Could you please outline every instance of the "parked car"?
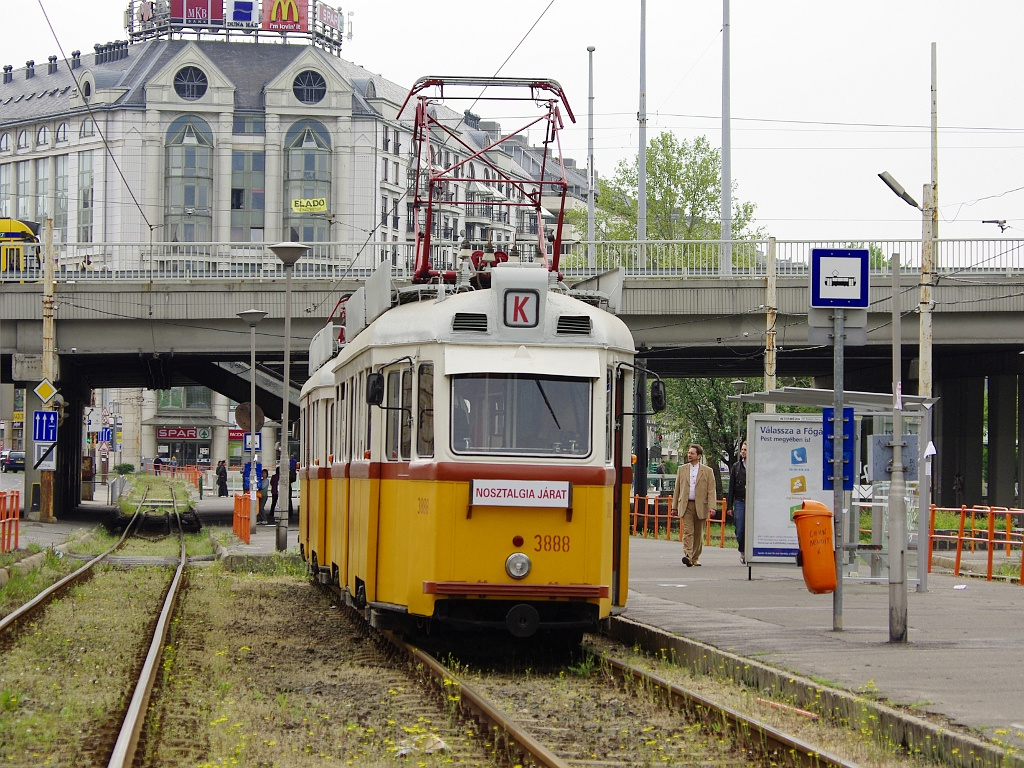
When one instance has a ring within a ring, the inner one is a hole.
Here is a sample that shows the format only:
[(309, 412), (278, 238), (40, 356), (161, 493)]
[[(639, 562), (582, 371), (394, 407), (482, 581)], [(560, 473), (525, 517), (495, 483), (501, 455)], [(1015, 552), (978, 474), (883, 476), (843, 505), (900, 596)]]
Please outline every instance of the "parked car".
[(10, 451), (0, 459), (0, 471), (4, 472), (11, 471), (25, 471), (25, 453), (22, 451)]

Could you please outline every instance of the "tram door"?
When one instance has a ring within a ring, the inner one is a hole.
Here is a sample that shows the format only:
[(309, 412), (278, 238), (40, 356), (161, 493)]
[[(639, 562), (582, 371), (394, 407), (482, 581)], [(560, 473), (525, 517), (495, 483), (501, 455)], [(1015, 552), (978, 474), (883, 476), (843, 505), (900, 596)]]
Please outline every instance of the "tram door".
[(613, 373), (611, 369), (607, 372), (607, 406), (610, 410), (608, 427), (605, 438), (611, 450), (611, 457), (615, 470), (615, 477), (613, 493), (612, 538), (612, 561), (611, 602), (614, 607), (624, 605), (622, 547), (628, 544), (628, 530), (624, 530), (628, 523), (623, 507), (624, 490), (632, 485), (632, 477), (626, 477), (626, 467), (624, 461), (625, 384), (626, 380), (624, 368), (619, 368)]

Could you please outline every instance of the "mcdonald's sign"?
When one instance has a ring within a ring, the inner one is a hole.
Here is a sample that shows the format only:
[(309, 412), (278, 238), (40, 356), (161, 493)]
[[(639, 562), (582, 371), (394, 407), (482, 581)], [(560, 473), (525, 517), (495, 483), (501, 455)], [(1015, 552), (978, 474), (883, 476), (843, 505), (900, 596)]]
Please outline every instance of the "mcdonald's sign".
[(308, 0), (263, 0), (263, 23), (262, 28), (269, 31), (286, 32), (306, 32), (309, 28)]

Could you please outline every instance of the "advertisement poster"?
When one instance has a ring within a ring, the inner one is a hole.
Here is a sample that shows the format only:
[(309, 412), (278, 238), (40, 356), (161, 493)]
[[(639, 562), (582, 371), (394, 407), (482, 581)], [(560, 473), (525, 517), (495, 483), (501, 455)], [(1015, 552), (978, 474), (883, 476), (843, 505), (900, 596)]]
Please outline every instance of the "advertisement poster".
[(791, 562), (797, 556), (798, 544), (793, 515), (806, 499), (818, 500), (832, 509), (833, 493), (822, 488), (823, 444), (823, 427), (821, 414), (752, 414), (748, 417), (747, 432), (748, 461), (746, 524), (747, 563)]

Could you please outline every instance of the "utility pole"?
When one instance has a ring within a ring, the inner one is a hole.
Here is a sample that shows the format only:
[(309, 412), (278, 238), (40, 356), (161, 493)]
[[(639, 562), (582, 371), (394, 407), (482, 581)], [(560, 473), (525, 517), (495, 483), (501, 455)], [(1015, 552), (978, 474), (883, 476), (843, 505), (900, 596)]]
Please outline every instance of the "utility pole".
[(638, 266), (642, 269), (646, 269), (647, 209), (646, 176), (647, 143), (646, 136), (647, 115), (646, 110), (646, 0), (641, 0), (640, 47), (640, 86), (638, 118), (639, 126), (638, 192), (637, 236), (639, 243), (639, 253)]
[(723, 0), (723, 50), (722, 73), (722, 123), (721, 186), (721, 226), (720, 235), (722, 242), (720, 253), (720, 275), (731, 275), (731, 251), (732, 229), (731, 202), (731, 107), (730, 86), (731, 82), (730, 63), (730, 13), (729, 0)]
[[(56, 355), (54, 321), (54, 277), (53, 218), (47, 217), (44, 226), (44, 246), (42, 311), (43, 327), (43, 354), (42, 358), (43, 378), (52, 384), (55, 376), (56, 362)], [(54, 516), (53, 494), (54, 488), (54, 470), (41, 470), (40, 475), (40, 522), (53, 522)], [(33, 457), (26, 457), (27, 462)]]
[(889, 631), (889, 642), (905, 643), (907, 639), (907, 601), (906, 582), (907, 518), (905, 502), (905, 482), (903, 464), (902, 375), (902, 339), (900, 303), (900, 258), (898, 253), (892, 253), (892, 329), (893, 411), (892, 458), (888, 499), (889, 526), (888, 535)]
[(594, 242), (595, 236), (595, 212), (596, 172), (594, 156), (594, 136), (593, 132), (594, 112), (593, 52), (597, 49), (593, 46), (588, 46), (589, 82), (588, 107), (588, 180), (587, 263), (588, 268), (596, 268), (596, 259)]
[[(776, 326), (778, 301), (777, 296), (777, 252), (776, 241), (775, 237), (770, 237), (768, 242), (766, 293), (766, 324), (764, 374), (764, 390), (769, 392), (775, 389), (777, 380)], [(775, 403), (766, 403), (765, 408), (765, 413), (775, 413)]]

